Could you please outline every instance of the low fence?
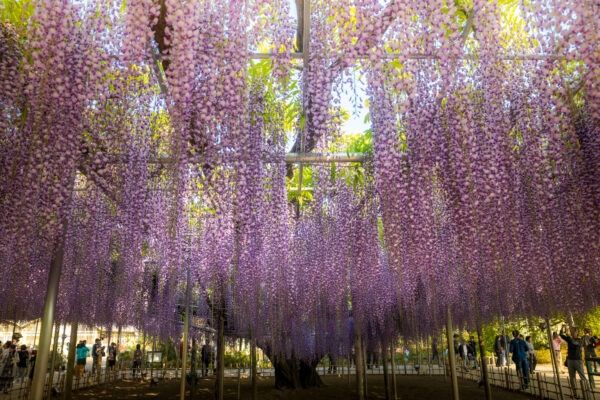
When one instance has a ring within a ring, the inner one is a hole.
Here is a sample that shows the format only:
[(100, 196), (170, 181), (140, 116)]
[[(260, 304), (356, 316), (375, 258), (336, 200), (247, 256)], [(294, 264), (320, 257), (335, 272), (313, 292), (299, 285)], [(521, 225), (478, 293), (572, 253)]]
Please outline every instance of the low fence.
[[(589, 392), (584, 389), (583, 381), (577, 379), (575, 383), (576, 393), (573, 393), (567, 376), (561, 376), (557, 382), (554, 375), (538, 372), (530, 376), (529, 389), (522, 389), (520, 376), (516, 374), (515, 368), (503, 367), (496, 367), (490, 357), (488, 361), (488, 375), (491, 385), (511, 391), (525, 393), (535, 398), (561, 400), (559, 385), (562, 390), (563, 400), (569, 400), (577, 398), (587, 400), (600, 400), (600, 393), (593, 387)], [(449, 368), (446, 358), (434, 363), (426, 359), (419, 360), (404, 358), (400, 358), (396, 363), (394, 372), (397, 376), (410, 375), (437, 376), (449, 375)], [(134, 379), (132, 368), (123, 368), (111, 370), (104, 369), (95, 372), (87, 371), (81, 376), (73, 376), (73, 391), (92, 387), (100, 384), (115, 383), (124, 379)], [(352, 375), (356, 373), (355, 367), (346, 361), (335, 364), (320, 364), (317, 368), (319, 375), (334, 375), (345, 377), (350, 381)], [(16, 378), (11, 385), (7, 394), (0, 393), (0, 399), (21, 400), (27, 399), (30, 391), (30, 382), (28, 378)], [(169, 380), (181, 378), (181, 370), (173, 369), (146, 369), (135, 373), (137, 379), (145, 379), (156, 378), (160, 380)], [(50, 374), (46, 377), (45, 387), (46, 399), (52, 393), (62, 393), (65, 387), (66, 371), (55, 372), (50, 389)], [(462, 379), (476, 382), (481, 379), (481, 365), (479, 361), (477, 369), (457, 362), (457, 376)], [(227, 369), (225, 375), (229, 377), (249, 377), (249, 369)], [(383, 367), (379, 364), (373, 364), (366, 369), (366, 375), (383, 375)], [(274, 370), (270, 368), (258, 368), (258, 375), (267, 377), (274, 376)], [(391, 377), (391, 365), (387, 365)], [(213, 371), (209, 370), (209, 376), (213, 376)], [(197, 370), (197, 374), (201, 374), (203, 370)]]

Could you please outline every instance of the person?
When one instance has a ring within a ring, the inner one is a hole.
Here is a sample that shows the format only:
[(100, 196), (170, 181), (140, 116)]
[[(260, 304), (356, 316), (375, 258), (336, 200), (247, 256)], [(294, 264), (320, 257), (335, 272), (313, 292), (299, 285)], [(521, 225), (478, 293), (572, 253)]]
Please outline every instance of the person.
[(95, 371), (96, 372), (97, 367), (99, 372), (101, 368), (101, 362), (104, 350), (104, 346), (102, 346), (101, 339), (97, 338), (96, 337), (95, 342), (95, 343), (92, 347), (92, 357), (93, 361), (92, 370), (92, 375)]
[(472, 369), (476, 369), (477, 367), (477, 345), (474, 339), (474, 336), (470, 336), (470, 339), (468, 343), (469, 355), (469, 360), (473, 362), (473, 366)]
[(528, 357), (529, 369), (530, 375), (531, 375), (535, 374), (535, 370), (537, 363), (537, 358), (531, 336), (527, 336), (525, 340), (528, 347)]
[(20, 378), (20, 382), (23, 382), (27, 373), (27, 363), (30, 357), (29, 353), (26, 345), (21, 345), (20, 349), (17, 354), (17, 377)]
[(469, 348), (465, 340), (466, 339), (462, 339), (461, 338), (460, 343), (458, 350), (458, 358), (459, 356), (460, 363), (465, 371), (468, 371)]
[(560, 373), (564, 373), (563, 362), (562, 357), (561, 346), (563, 342), (562, 340), (556, 332), (553, 332), (553, 349)]
[(5, 394), (9, 393), (9, 390), (11, 386), (15, 376), (15, 369), (17, 368), (16, 355), (16, 346), (12, 344), (8, 348), (8, 352), (2, 354), (2, 369), (0, 372), (0, 386)]
[(502, 345), (502, 339), (500, 335), (499, 335), (495, 337), (494, 346), (494, 354), (495, 352), (497, 358), (496, 363), (496, 367), (501, 367), (504, 363), (503, 359), (504, 355), (504, 349)]
[(516, 366), (517, 375), (521, 376), (522, 382), (522, 389), (528, 389), (529, 381), (529, 372), (527, 352), (528, 352), (528, 347), (524, 340), (519, 337), (519, 333), (516, 329), (513, 332), (513, 339), (510, 343), (509, 348), (509, 352), (512, 353), (512, 359)]
[(36, 361), (37, 354), (37, 350), (32, 350), (31, 353), (29, 360), (30, 365), (29, 374), (29, 382), (31, 383), (33, 379), (33, 377)]
[(508, 335), (506, 334), (504, 330), (502, 330), (501, 333), (501, 339), (503, 351), (503, 363), (507, 368), (509, 365), (509, 347), (510, 339)]
[(583, 345), (583, 340), (579, 336), (579, 329), (576, 327), (569, 327), (570, 336), (566, 334), (567, 326), (563, 324), (559, 335), (567, 344), (567, 365), (573, 397), (577, 398), (577, 392), (575, 380), (576, 380), (576, 373), (578, 374), (588, 395), (588, 398), (592, 398), (591, 396), (589, 384), (585, 375), (583, 367), (582, 353)]
[(453, 336), (453, 340), (455, 356), (458, 358), (459, 356), (459, 336), (458, 334), (454, 334)]
[(432, 349), (431, 362), (435, 361), (436, 359), (439, 364), (440, 360), (439, 352), (438, 348), (437, 343), (437, 338), (433, 338), (432, 340), (431, 351)]
[(211, 356), (211, 350), (210, 345), (208, 340), (207, 339), (201, 350), (202, 373), (202, 376), (205, 377), (208, 375), (208, 370), (210, 362)]
[(110, 370), (113, 370), (116, 362), (117, 349), (116, 344), (115, 342), (111, 343), (108, 349), (107, 365)]
[(132, 370), (133, 378), (135, 378), (137, 370), (138, 371), (140, 371), (140, 373), (140, 377), (141, 375), (141, 367), (143, 356), (143, 355), (140, 344), (136, 344), (136, 349), (133, 354), (133, 363)]
[(594, 361), (590, 361), (590, 358), (596, 358), (595, 347), (599, 344), (597, 338), (591, 335), (591, 330), (587, 327), (584, 331), (583, 341), (584, 347), (584, 354), (587, 365), (591, 367), (593, 364), (594, 373), (598, 373), (597, 367), (599, 362)]
[(81, 376), (85, 370), (85, 367), (89, 351), (90, 351), (86, 345), (86, 341), (81, 341), (76, 348), (76, 359), (77, 359), (76, 363), (75, 376)]
[(508, 366), (509, 362), (509, 338), (505, 333), (503, 329), (500, 335), (497, 336), (495, 342), (495, 353), (497, 349), (501, 352), (499, 353), (498, 358), (497, 366)]

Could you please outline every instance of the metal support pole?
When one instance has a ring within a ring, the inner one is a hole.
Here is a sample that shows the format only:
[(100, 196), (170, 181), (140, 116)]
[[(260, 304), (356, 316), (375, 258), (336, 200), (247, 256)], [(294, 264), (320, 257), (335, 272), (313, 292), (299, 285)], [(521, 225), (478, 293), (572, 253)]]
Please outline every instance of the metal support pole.
[(386, 400), (390, 400), (390, 385), (388, 372), (387, 347), (382, 342), (381, 349), (381, 354), (383, 366), (384, 383), (385, 389), (385, 396)]
[(237, 395), (235, 399), (240, 400), (241, 390), (241, 370), (240, 361), (241, 357), (242, 349), (241, 339), (236, 339), (237, 347), (238, 347), (237, 352), (237, 360), (236, 364), (237, 372)]
[(448, 306), (447, 311), (447, 331), (448, 353), (449, 363), (452, 385), (452, 396), (453, 400), (459, 400), (459, 393), (457, 377), (456, 372), (456, 361), (452, 333), (453, 331), (450, 309)]
[(121, 343), (122, 327), (120, 324), (118, 328), (117, 342), (117, 344), (116, 342), (117, 347), (115, 351), (115, 364), (119, 370), (120, 368), (120, 351)]
[(71, 400), (72, 394), (73, 375), (74, 373), (76, 350), (77, 333), (78, 329), (78, 321), (76, 320), (71, 323), (71, 327), (69, 349), (68, 356), (66, 377), (63, 400)]
[(42, 400), (44, 393), (44, 386), (47, 372), (46, 369), (48, 362), (49, 355), (52, 337), (52, 326), (54, 322), (55, 311), (64, 254), (64, 243), (67, 233), (68, 221), (66, 217), (63, 222), (62, 236), (58, 240), (50, 268), (40, 333), (40, 337), (30, 395), (30, 400)]
[[(54, 341), (51, 360), (50, 371), (48, 389), (48, 397), (51, 397), (54, 378), (56, 356), (58, 349), (58, 342), (60, 330), (60, 324), (56, 324), (55, 329)], [(37, 366), (37, 361), (36, 364)]]
[(154, 360), (156, 349), (156, 336), (153, 336), (152, 350), (151, 363), (150, 365), (151, 369), (151, 381), (153, 380), (154, 376), (153, 377), (154, 367)]
[(188, 339), (189, 323), (190, 303), (191, 289), (190, 276), (190, 271), (188, 266), (186, 277), (186, 284), (185, 307), (184, 325), (183, 334), (183, 347), (181, 353), (182, 366), (182, 370), (180, 386), (180, 400), (185, 400), (186, 370), (187, 357)]
[(222, 299), (221, 302), (220, 309), (217, 314), (218, 320), (217, 345), (217, 371), (216, 384), (217, 393), (216, 400), (223, 400), (224, 394), (224, 357), (225, 353), (224, 332), (224, 315), (225, 309), (224, 292), (222, 289), (221, 294)]
[(392, 345), (390, 346), (391, 358), (392, 380), (393, 394), (393, 400), (397, 400), (397, 391), (396, 372), (395, 357), (396, 353), (395, 350), (395, 346), (392, 342)]
[(482, 331), (481, 325), (478, 320), (476, 327), (479, 345), (479, 349), (481, 356), (481, 361), (482, 377), (484, 385), (485, 395), (485, 400), (492, 400), (492, 395), (491, 388), (489, 380), (489, 372), (487, 366), (487, 360), (485, 354), (485, 346)]
[(364, 384), (363, 379), (364, 381), (363, 369), (364, 367), (363, 360), (362, 343), (361, 336), (358, 332), (354, 332), (354, 337), (355, 364), (356, 375), (357, 395), (358, 400), (365, 400)]
[(251, 372), (252, 396), (252, 400), (258, 400), (257, 383), (257, 369), (256, 365), (257, 361), (256, 350), (256, 343), (254, 339), (251, 339)]
[(552, 335), (550, 327), (550, 323), (549, 318), (546, 317), (545, 319), (547, 331), (547, 335), (552, 362), (554, 375), (557, 387), (558, 387), (560, 400), (564, 400), (564, 396), (560, 379), (559, 369), (558, 362), (555, 355), (553, 345)]
[(361, 345), (363, 353), (363, 371), (364, 379), (363, 377), (364, 387), (364, 395), (366, 399), (368, 396), (368, 387), (367, 366), (367, 353), (366, 346), (364, 341), (362, 341)]

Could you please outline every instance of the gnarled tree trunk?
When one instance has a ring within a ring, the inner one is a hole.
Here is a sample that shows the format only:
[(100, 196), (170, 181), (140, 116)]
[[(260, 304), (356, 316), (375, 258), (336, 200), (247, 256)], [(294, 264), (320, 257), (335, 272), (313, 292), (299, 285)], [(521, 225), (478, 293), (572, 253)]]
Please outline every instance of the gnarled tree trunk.
[(311, 361), (298, 360), (293, 356), (290, 358), (285, 358), (271, 353), (269, 346), (265, 346), (263, 349), (265, 355), (270, 359), (275, 371), (275, 386), (279, 389), (292, 389), (318, 387), (325, 386), (317, 372), (316, 368), (319, 362), (322, 357), (317, 356)]

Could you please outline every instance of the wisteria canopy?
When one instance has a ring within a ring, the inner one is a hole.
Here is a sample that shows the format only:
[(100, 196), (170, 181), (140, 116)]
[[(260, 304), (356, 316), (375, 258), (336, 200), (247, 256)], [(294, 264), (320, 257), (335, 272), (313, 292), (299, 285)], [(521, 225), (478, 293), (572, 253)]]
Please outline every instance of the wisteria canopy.
[[(469, 326), (500, 316), (551, 315), (598, 306), (600, 295), (600, 2), (587, 0), (312, 0), (308, 57), (304, 64), (294, 4), (286, 0), (88, 0), (3, 1), (0, 12), (0, 319), (40, 318), (51, 260), (58, 244), (64, 240), (64, 256), (57, 309), (58, 321), (103, 325), (131, 325), (164, 339), (181, 337), (181, 313), (189, 270), (196, 314), (213, 326), (215, 312), (226, 314), (229, 335), (254, 338), (273, 352), (307, 359), (324, 354), (351, 354), (353, 331), (375, 343), (389, 343), (399, 336), (416, 337), (440, 331), (448, 308), (457, 323)], [(342, 99), (353, 98), (357, 107), (368, 107), (373, 145), (364, 164), (303, 166), (312, 173), (313, 193), (300, 198), (287, 194), (299, 170), (285, 162), (285, 152), (343, 151)]]

